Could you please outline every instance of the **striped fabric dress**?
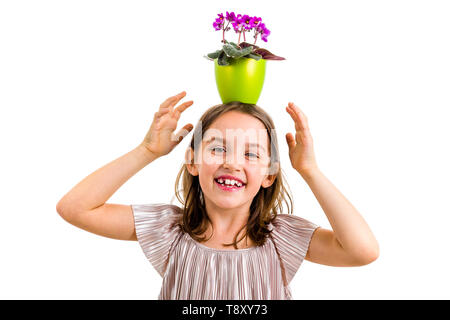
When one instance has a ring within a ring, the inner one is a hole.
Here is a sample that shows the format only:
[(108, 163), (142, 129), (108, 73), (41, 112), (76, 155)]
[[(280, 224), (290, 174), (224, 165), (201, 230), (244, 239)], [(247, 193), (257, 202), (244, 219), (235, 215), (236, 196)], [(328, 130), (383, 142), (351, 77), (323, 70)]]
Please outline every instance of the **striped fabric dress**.
[(312, 234), (318, 226), (302, 218), (293, 215), (283, 214), (278, 215), (269, 227), (272, 231), (264, 245), (241, 249), (218, 249), (210, 248), (196, 241), (188, 234), (183, 232), (177, 222), (182, 213), (182, 209), (176, 205), (158, 203), (154, 204), (131, 205), (134, 216), (137, 239), (146, 257), (163, 279), (159, 299), (196, 300), (292, 300), (289, 284), (303, 261), (307, 251)]

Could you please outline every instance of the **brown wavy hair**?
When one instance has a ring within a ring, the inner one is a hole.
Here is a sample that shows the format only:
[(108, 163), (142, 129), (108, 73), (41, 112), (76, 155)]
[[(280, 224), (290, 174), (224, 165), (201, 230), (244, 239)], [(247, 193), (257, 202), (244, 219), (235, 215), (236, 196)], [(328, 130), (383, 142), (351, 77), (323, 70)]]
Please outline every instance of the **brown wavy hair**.
[[(284, 186), (288, 186), (284, 179), (280, 164), (278, 143), (274, 124), (270, 116), (260, 107), (254, 104), (248, 104), (235, 101), (229, 103), (212, 106), (202, 115), (193, 133), (190, 148), (197, 154), (203, 135), (215, 120), (228, 111), (236, 111), (253, 116), (263, 123), (268, 133), (270, 144), (270, 166), (276, 168), (275, 179), (271, 186), (265, 188), (261, 187), (251, 203), (249, 217), (247, 224), (243, 226), (235, 236), (233, 243), (223, 244), (225, 246), (233, 246), (237, 249), (237, 244), (247, 236), (259, 247), (264, 244), (271, 231), (268, 226), (278, 214), (283, 212), (283, 202), (287, 204), (288, 213), (292, 214), (293, 205), (290, 193)], [(205, 232), (210, 221), (206, 211), (203, 195), (198, 176), (191, 175), (184, 162), (176, 178), (175, 187), (175, 194), (177, 198), (183, 205), (183, 214), (180, 223), (181, 229), (198, 242), (207, 241), (206, 236), (200, 237)], [(238, 234), (245, 228), (245, 234), (237, 241)], [(180, 191), (180, 181), (182, 186)]]

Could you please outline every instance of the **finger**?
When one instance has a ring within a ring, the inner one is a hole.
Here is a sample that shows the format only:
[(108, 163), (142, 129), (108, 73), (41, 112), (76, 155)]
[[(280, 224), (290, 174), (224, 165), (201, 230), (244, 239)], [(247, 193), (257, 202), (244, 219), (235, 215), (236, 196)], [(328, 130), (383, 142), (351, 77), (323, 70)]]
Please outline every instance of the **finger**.
[(159, 111), (154, 114), (154, 119), (158, 119), (165, 114), (166, 114), (171, 110), (167, 108), (165, 109), (163, 109)]
[(177, 117), (184, 111), (193, 104), (193, 101), (190, 101), (186, 102), (177, 107), (174, 111), (175, 116), (177, 116)]
[(295, 125), (295, 129), (296, 131), (300, 131), (303, 129), (301, 121), (298, 115), (291, 107), (292, 106), (288, 106), (287, 108), (286, 106), (286, 110), (290, 115), (293, 120)]
[(299, 115), (302, 122), (307, 128), (308, 121), (307, 116), (305, 114), (298, 106), (291, 102), (291, 108)]
[(172, 140), (177, 143), (181, 142), (184, 138), (184, 137), (188, 135), (191, 130), (193, 129), (193, 125), (189, 123), (188, 123), (175, 134), (173, 135)]
[(293, 117), (295, 121), (299, 128), (296, 128), (296, 130), (304, 130), (309, 128), (306, 116), (301, 110), (300, 108), (291, 102), (288, 104), (288, 108), (291, 110), (292, 110), (294, 117)]
[(183, 91), (178, 94), (174, 96), (170, 97), (163, 102), (160, 106), (160, 108), (165, 108), (170, 107), (168, 108), (172, 107), (186, 95), (186, 93), (187, 92)]
[(286, 141), (288, 145), (289, 149), (290, 150), (295, 147), (296, 143), (294, 138), (292, 134), (291, 133), (287, 133), (285, 137), (286, 137)]

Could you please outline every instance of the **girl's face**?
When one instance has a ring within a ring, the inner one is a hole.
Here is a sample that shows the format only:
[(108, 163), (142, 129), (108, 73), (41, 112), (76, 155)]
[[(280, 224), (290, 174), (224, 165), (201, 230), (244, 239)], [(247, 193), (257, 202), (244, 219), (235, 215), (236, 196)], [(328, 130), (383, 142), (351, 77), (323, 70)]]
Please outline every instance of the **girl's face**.
[(270, 145), (268, 133), (263, 123), (258, 119), (250, 115), (235, 111), (229, 111), (215, 120), (204, 134), (200, 148), (194, 164), (187, 166), (190, 173), (194, 176), (198, 175), (207, 208), (235, 209), (239, 208), (248, 210), (253, 199), (261, 187), (267, 188), (274, 182), (276, 175), (269, 175), (270, 155)]

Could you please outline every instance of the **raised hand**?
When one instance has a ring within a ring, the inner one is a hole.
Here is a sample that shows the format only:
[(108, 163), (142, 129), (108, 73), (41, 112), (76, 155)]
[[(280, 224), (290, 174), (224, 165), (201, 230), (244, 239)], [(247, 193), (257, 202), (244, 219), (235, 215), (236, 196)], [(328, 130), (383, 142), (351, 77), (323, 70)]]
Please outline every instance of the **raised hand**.
[(165, 155), (172, 151), (173, 148), (180, 143), (185, 136), (193, 129), (193, 125), (189, 123), (185, 125), (175, 134), (173, 133), (177, 126), (177, 123), (180, 118), (181, 113), (194, 103), (191, 101), (187, 101), (175, 108), (175, 106), (186, 94), (185, 90), (180, 93), (165, 100), (160, 106), (159, 111), (155, 113), (153, 121), (141, 145), (143, 147), (155, 156), (158, 157)]
[(286, 133), (286, 139), (289, 149), (289, 155), (293, 168), (301, 174), (307, 173), (318, 168), (315, 158), (312, 137), (310, 133), (306, 115), (294, 103), (290, 102), (289, 103), (286, 110), (294, 121), (295, 125), (295, 139), (292, 133)]

